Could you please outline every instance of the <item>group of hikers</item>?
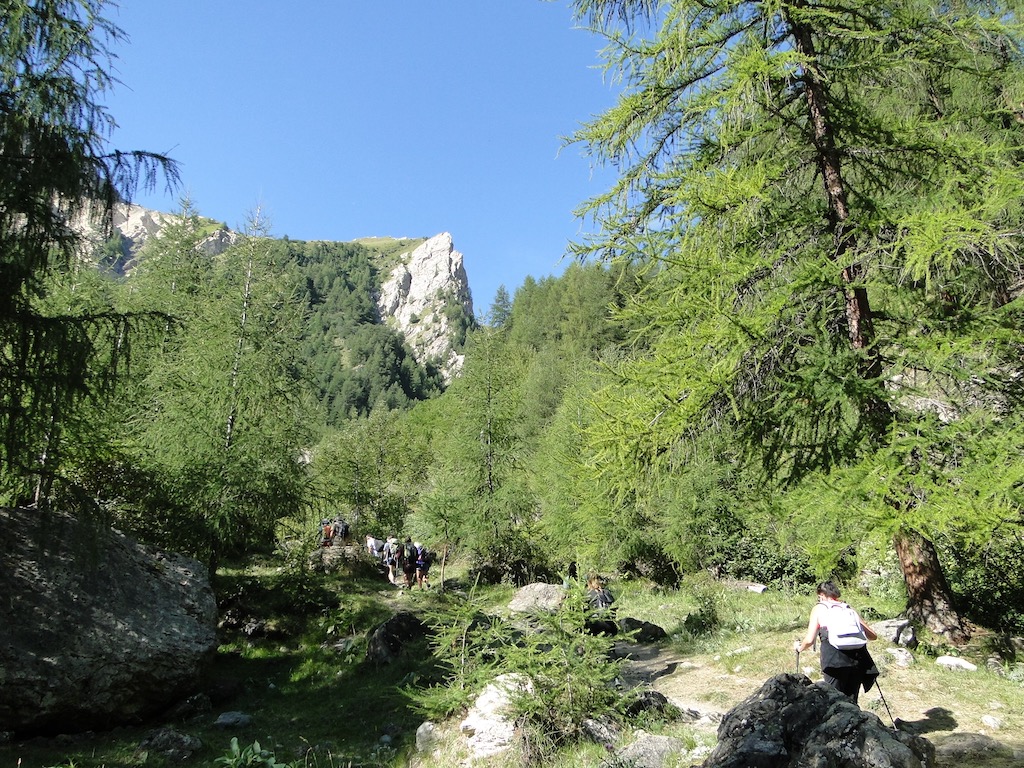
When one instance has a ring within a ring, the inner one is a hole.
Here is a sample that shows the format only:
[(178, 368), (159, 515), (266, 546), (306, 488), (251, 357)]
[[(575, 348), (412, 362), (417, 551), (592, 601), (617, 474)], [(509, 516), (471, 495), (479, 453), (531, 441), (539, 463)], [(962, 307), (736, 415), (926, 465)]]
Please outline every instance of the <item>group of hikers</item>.
[(393, 535), (383, 541), (367, 534), (366, 540), (367, 551), (373, 557), (379, 559), (386, 569), (389, 582), (401, 588), (411, 589), (417, 585), (422, 589), (430, 589), (429, 578), (429, 570), (433, 560), (433, 555), (423, 544), (407, 536), (403, 542)]
[(339, 515), (332, 520), (328, 518), (322, 519), (320, 524), (321, 540), (321, 547), (330, 547), (336, 544), (347, 543), (350, 531), (350, 525)]
[[(851, 606), (839, 600), (840, 590), (832, 581), (825, 581), (817, 586), (817, 603), (811, 612), (805, 636), (794, 643), (798, 666), (801, 652), (820, 644), (820, 663), (824, 681), (857, 702), (860, 689), (869, 690), (878, 678), (878, 671), (867, 649), (867, 641), (876, 639), (877, 635)], [(368, 554), (381, 562), (385, 568), (389, 582), (399, 587), (429, 589), (429, 572), (433, 554), (419, 542), (407, 536), (403, 542), (393, 535), (383, 541), (367, 534), (366, 543)], [(592, 573), (586, 580), (586, 594), (590, 610), (584, 629), (592, 634), (614, 636), (619, 632), (613, 605), (615, 599), (601, 576)], [(339, 541), (348, 541), (349, 525), (339, 516), (332, 521), (325, 519), (322, 523), (322, 546), (330, 546)], [(576, 578), (576, 565), (571, 563), (568, 578)]]

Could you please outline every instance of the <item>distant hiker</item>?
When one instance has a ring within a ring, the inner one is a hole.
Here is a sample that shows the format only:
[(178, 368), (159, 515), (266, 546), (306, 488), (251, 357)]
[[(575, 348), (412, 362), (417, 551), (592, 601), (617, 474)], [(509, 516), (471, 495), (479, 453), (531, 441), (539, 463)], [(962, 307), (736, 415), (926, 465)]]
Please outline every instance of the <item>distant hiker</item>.
[(321, 547), (328, 547), (332, 546), (334, 538), (334, 528), (332, 522), (326, 518), (321, 521)]
[(572, 583), (578, 580), (578, 567), (576, 561), (570, 561), (568, 565), (567, 575), (563, 580), (563, 587), (568, 589)]
[(401, 546), (397, 538), (391, 535), (386, 541), (384, 547), (384, 563), (388, 570), (388, 578), (391, 583), (397, 585), (399, 584), (398, 575), (400, 558)]
[(332, 524), (332, 541), (347, 542), (349, 535), (349, 525), (339, 514), (334, 520)]
[(591, 574), (587, 580), (587, 598), (591, 611), (584, 623), (584, 629), (591, 634), (615, 636), (618, 632), (618, 626), (615, 620), (615, 612), (613, 605), (615, 598), (607, 588), (603, 578), (595, 574)]
[(416, 553), (415, 566), (415, 576), (416, 582), (421, 589), (429, 589), (428, 574), (432, 559), (432, 554), (419, 542), (415, 542), (414, 545)]
[(404, 577), (404, 583), (406, 587), (411, 589), (415, 585), (417, 566), (416, 562), (417, 558), (416, 548), (410, 536), (406, 538), (402, 549), (401, 560), (401, 565)]
[(376, 538), (369, 534), (366, 534), (366, 546), (368, 554), (375, 559), (382, 560), (383, 556), (383, 550), (385, 545), (384, 541)]
[(852, 699), (856, 704), (861, 685), (866, 692), (871, 688), (879, 673), (867, 648), (867, 641), (877, 639), (876, 633), (865, 623), (856, 610), (839, 600), (840, 591), (832, 581), (824, 581), (817, 588), (818, 603), (811, 611), (807, 631), (803, 640), (796, 640), (794, 647), (797, 653), (812, 647), (817, 639), (821, 642), (820, 663), (824, 681)]

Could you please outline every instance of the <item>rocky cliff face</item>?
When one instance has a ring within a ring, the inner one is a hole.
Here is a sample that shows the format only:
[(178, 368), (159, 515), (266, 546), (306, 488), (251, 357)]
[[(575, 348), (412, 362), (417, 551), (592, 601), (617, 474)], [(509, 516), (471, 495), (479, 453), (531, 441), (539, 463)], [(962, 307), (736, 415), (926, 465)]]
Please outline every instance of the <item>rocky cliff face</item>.
[[(403, 333), (418, 362), (436, 364), (447, 384), (461, 369), (464, 357), (459, 353), (467, 327), (474, 317), (471, 293), (462, 254), (454, 249), (451, 233), (444, 232), (433, 237), (400, 257), (400, 264), (392, 269), (375, 298), (381, 320)], [(114, 226), (124, 239), (123, 257), (111, 268), (122, 274), (130, 273), (142, 246), (169, 224), (178, 220), (178, 216), (124, 203), (114, 213)], [(202, 242), (203, 250), (211, 256), (221, 253), (237, 241), (237, 233), (221, 227)]]
[(464, 357), (456, 349), (464, 334), (466, 318), (473, 318), (472, 300), (462, 254), (454, 249), (451, 233), (444, 232), (431, 238), (401, 258), (401, 263), (392, 270), (390, 277), (383, 282), (377, 303), (382, 319), (398, 328), (404, 335), (418, 361), (435, 361), (448, 383), (461, 368)]

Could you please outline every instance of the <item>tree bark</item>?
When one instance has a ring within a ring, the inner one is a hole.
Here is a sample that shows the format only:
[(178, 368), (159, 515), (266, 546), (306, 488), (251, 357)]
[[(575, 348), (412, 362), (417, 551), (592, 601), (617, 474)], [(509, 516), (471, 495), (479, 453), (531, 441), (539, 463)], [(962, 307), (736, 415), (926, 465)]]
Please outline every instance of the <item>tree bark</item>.
[(894, 545), (901, 564), (908, 595), (907, 617), (920, 623), (931, 631), (944, 637), (955, 644), (962, 644), (969, 639), (970, 634), (962, 618), (954, 607), (952, 592), (943, 572), (933, 543), (915, 531), (901, 528), (894, 537)]

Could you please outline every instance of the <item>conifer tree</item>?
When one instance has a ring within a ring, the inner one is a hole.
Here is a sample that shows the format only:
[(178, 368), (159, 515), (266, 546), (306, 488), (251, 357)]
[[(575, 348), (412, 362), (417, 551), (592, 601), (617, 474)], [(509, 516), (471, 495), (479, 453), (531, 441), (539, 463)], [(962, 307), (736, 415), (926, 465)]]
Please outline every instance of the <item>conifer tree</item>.
[(102, 16), (104, 0), (7, 0), (0, 5), (0, 262), (4, 276), (0, 283), (0, 467), (10, 502), (28, 501), (21, 477), (53, 478), (52, 446), (58, 444), (61, 425), (84, 396), (98, 391), (118, 367), (125, 327), (133, 318), (111, 311), (67, 312), (40, 305), (47, 291), (47, 277), (65, 271), (88, 246), (80, 223), (91, 220), (109, 233), (114, 204), (139, 184), (152, 185), (162, 169), (170, 183), (176, 180), (176, 167), (167, 157), (150, 153), (113, 151), (106, 144), (113, 121), (99, 98), (113, 83), (108, 45), (122, 33)]
[[(651, 350), (621, 366), (620, 387), (605, 403), (605, 467), (618, 466), (619, 482), (627, 483), (632, 464), (676, 461), (687, 452), (671, 449), (709, 430), (737, 430), (744, 440), (744, 459), (762, 468), (765, 487), (783, 493), (811, 484), (846, 498), (845, 512), (858, 507), (863, 526), (891, 533), (904, 570), (911, 616), (957, 641), (966, 636), (931, 540), (945, 529), (1020, 523), (1019, 461), (989, 487), (957, 485), (966, 472), (948, 451), (953, 433), (981, 446), (988, 431), (1019, 432), (1020, 342), (1013, 329), (1020, 319), (1022, 169), (1020, 165), (1021, 41), (1017, 3), (784, 0), (780, 2), (577, 0), (577, 12), (608, 38), (608, 66), (626, 81), (619, 104), (576, 133), (596, 158), (624, 168), (618, 184), (581, 210), (603, 222), (600, 235), (580, 247), (580, 255), (620, 256), (644, 262), (652, 279), (649, 291), (626, 312)], [(966, 501), (976, 494), (990, 500), (983, 510)]]

